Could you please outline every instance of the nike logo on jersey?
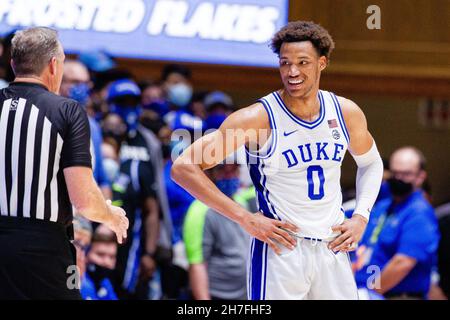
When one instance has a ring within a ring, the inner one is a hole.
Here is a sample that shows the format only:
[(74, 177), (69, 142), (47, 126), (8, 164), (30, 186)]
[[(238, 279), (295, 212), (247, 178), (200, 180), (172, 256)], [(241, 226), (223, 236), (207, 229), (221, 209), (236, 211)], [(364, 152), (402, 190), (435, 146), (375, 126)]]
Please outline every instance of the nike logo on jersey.
[(298, 129), (295, 130), (290, 132), (288, 132), (284, 131), (284, 136), (286, 137), (298, 131)]

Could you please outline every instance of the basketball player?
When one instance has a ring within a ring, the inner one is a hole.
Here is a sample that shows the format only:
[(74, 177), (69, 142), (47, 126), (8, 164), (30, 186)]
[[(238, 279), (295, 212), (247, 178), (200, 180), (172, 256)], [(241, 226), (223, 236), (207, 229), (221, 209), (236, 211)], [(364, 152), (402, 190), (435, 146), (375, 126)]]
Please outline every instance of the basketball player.
[[(260, 99), (257, 103), (237, 111), (229, 116), (218, 130), (197, 140), (177, 159), (172, 169), (172, 176), (175, 181), (208, 206), (240, 224), (254, 238), (251, 246), (248, 273), (248, 298), (257, 299), (357, 299), (357, 291), (350, 265), (347, 251), (354, 250), (364, 231), (381, 183), (383, 165), (374, 140), (368, 131), (365, 116), (359, 107), (352, 101), (319, 89), (320, 75), (327, 65), (334, 45), (332, 38), (324, 28), (311, 22), (298, 21), (290, 23), (275, 34), (272, 40), (273, 51), (279, 56), (279, 70), (284, 87)], [(259, 213), (252, 214), (224, 195), (206, 176), (202, 171), (214, 166), (242, 145), (246, 145), (249, 170), (257, 191)], [(356, 180), (357, 198), (356, 208), (352, 217), (346, 220), (343, 213), (340, 183), (340, 167), (348, 147), (358, 167)]]

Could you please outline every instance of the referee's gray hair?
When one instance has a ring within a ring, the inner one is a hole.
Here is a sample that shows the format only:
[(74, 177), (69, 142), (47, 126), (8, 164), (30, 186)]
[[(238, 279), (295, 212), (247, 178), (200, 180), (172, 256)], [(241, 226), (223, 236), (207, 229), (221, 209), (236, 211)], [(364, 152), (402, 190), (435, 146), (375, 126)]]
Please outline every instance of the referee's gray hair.
[(13, 68), (16, 76), (28, 76), (32, 75), (39, 76), (53, 57), (57, 57), (61, 54), (61, 50), (57, 31), (46, 27), (34, 27), (25, 30), (17, 31), (12, 39), (11, 52), (11, 58), (13, 61)]

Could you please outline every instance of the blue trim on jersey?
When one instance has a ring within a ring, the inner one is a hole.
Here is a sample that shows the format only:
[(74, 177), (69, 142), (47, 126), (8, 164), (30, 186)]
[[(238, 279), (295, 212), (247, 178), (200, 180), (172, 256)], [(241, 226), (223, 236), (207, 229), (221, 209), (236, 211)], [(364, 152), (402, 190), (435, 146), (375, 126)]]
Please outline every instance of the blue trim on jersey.
[(349, 142), (349, 136), (348, 132), (342, 112), (341, 107), (337, 98), (332, 92), (329, 92), (330, 96), (331, 97), (334, 104), (342, 130), (347, 141), (348, 144)]
[(269, 215), (270, 211), (266, 200), (264, 196), (264, 189), (261, 183), (261, 175), (258, 167), (259, 165), (259, 159), (257, 159), (257, 164), (249, 164), (249, 169), (250, 175), (256, 190), (256, 195), (258, 199), (259, 209), (265, 216), (271, 218)]
[(254, 250), (255, 242), (255, 238), (253, 238), (251, 243), (250, 250), (250, 255), (251, 259), (249, 265), (248, 275), (247, 294), (247, 299), (250, 300), (252, 299), (252, 294), (251, 290), (252, 286), (252, 272), (253, 268), (252, 259)]
[(263, 295), (262, 300), (265, 300), (266, 298), (266, 289), (267, 271), (267, 262), (268, 248), (269, 250), (268, 244), (265, 243), (264, 245), (265, 249), (264, 262), (264, 280)]
[(263, 173), (264, 163), (262, 163), (261, 168), (261, 173), (263, 176), (263, 180), (262, 185), (264, 189), (263, 188), (263, 192), (265, 189), (265, 199), (272, 209), (274, 211), (270, 211), (270, 207), (269, 210), (269, 211), (272, 215), (272, 216), (278, 220), (281, 220), (277, 214), (275, 209), (273, 205), (270, 201), (269, 196), (269, 191), (267, 187), (266, 186), (267, 176)]
[(277, 127), (273, 113), (269, 103), (264, 99), (266, 98), (262, 98), (256, 101), (262, 103), (267, 113), (269, 118), (269, 122), (271, 130), (271, 137), (269, 149), (264, 156), (259, 155), (259, 150), (257, 151), (257, 155), (253, 154), (248, 148), (246, 145), (245, 148), (246, 152), (251, 154), (251, 155), (262, 159), (266, 159), (270, 157), (276, 149), (278, 138), (276, 133)]
[(261, 300), (261, 296), (262, 274), (263, 271), (262, 266), (262, 258), (264, 246), (264, 242), (257, 239), (255, 239), (254, 251), (252, 257), (252, 270), (251, 279), (252, 283), (251, 292), (251, 300)]
[(325, 117), (326, 110), (321, 91), (319, 89), (318, 94), (320, 105), (320, 113), (319, 117), (315, 121), (311, 122), (306, 121), (301, 119), (291, 112), (284, 103), (280, 96), (278, 92), (274, 92), (273, 94), (278, 103), (284, 112), (295, 122), (303, 127), (307, 128), (308, 129), (312, 129), (320, 125), (324, 119)]

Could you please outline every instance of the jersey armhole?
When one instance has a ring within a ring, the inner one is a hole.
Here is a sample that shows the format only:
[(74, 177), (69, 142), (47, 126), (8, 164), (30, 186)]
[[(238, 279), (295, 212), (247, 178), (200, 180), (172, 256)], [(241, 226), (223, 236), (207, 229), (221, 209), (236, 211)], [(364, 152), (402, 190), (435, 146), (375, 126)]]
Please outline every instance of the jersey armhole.
[(268, 102), (263, 98), (256, 101), (261, 103), (266, 111), (269, 118), (269, 122), (271, 130), (271, 134), (265, 143), (258, 149), (254, 151), (249, 149), (245, 144), (245, 149), (246, 153), (253, 157), (264, 159), (269, 158), (273, 154), (277, 144), (277, 136), (276, 132), (277, 128), (273, 112)]
[(348, 144), (350, 143), (350, 137), (346, 126), (344, 117), (343, 115), (341, 106), (335, 94), (331, 92), (329, 92), (331, 98), (334, 104), (338, 118), (340, 124), (345, 138), (346, 139)]

